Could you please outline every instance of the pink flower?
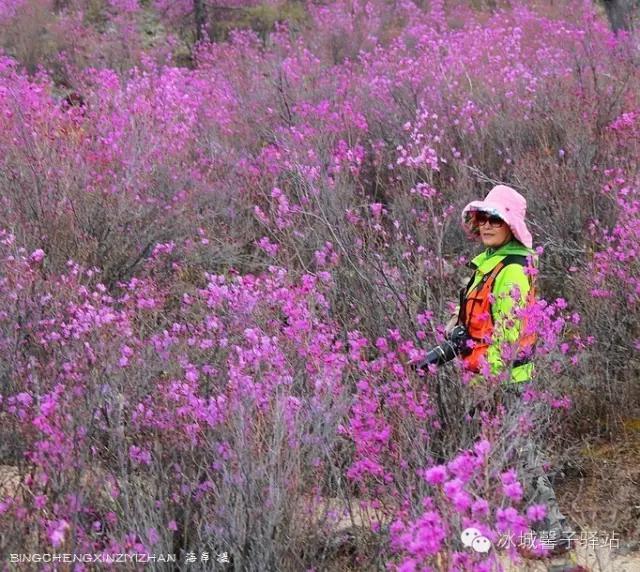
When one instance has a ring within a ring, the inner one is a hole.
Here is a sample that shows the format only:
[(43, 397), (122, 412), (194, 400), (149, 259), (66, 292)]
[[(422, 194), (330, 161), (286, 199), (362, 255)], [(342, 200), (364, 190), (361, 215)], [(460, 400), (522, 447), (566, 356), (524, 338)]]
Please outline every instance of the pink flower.
[(466, 452), (459, 455), (455, 458), (447, 465), (450, 472), (463, 481), (466, 482), (472, 477), (475, 469), (475, 462), (476, 458), (472, 455)]
[(501, 481), (503, 485), (508, 485), (513, 483), (517, 481), (517, 474), (515, 470), (511, 469), (501, 474)]
[(42, 249), (38, 249), (31, 253), (29, 260), (36, 263), (40, 263), (44, 258), (45, 257), (45, 253)]
[(527, 510), (527, 517), (530, 522), (540, 522), (545, 518), (547, 510), (545, 505), (539, 504), (530, 506)]
[(478, 457), (485, 458), (490, 451), (491, 446), (488, 440), (485, 439), (478, 442), (474, 445), (474, 449)]
[(462, 513), (468, 510), (472, 503), (470, 495), (464, 491), (461, 491), (453, 495), (453, 503), (457, 511)]
[(279, 246), (277, 244), (270, 242), (269, 238), (265, 236), (260, 239), (257, 243), (258, 246), (270, 256), (272, 257), (276, 256), (279, 250)]
[(151, 453), (146, 450), (133, 445), (129, 448), (129, 456), (131, 460), (136, 461), (141, 464), (149, 465), (151, 462)]
[(373, 203), (369, 205), (371, 212), (375, 218), (379, 218), (381, 214), (383, 209), (383, 205), (380, 203)]
[(318, 277), (323, 283), (327, 283), (331, 282), (332, 278), (332, 276), (329, 272), (323, 271), (319, 272), (318, 273)]
[(319, 250), (321, 251), (315, 251), (314, 253), (314, 257), (317, 265), (321, 267), (325, 265), (326, 263), (326, 259), (327, 253), (323, 250)]
[(414, 572), (418, 569), (416, 568), (417, 564), (416, 560), (412, 558), (410, 558), (405, 560), (400, 564), (398, 568), (398, 572)]
[(54, 527), (50, 530), (49, 534), (49, 538), (52, 544), (55, 548), (59, 547), (62, 543), (65, 535), (65, 531), (71, 527), (68, 522), (64, 520), (61, 520), (54, 523)]
[(25, 392), (21, 392), (16, 396), (16, 400), (22, 405), (25, 407), (29, 407), (32, 403), (32, 399), (31, 395)]
[(426, 470), (424, 474), (424, 478), (429, 484), (434, 485), (443, 483), (447, 477), (447, 472), (446, 467), (441, 465), (437, 465)]
[(475, 517), (488, 515), (489, 511), (489, 503), (484, 499), (478, 499), (472, 504), (471, 508), (473, 516)]
[(129, 363), (129, 358), (133, 355), (133, 351), (130, 347), (126, 345), (122, 345), (120, 349), (121, 353), (121, 356), (119, 360), (119, 365), (122, 367), (126, 367)]
[(36, 495), (34, 498), (34, 506), (39, 509), (45, 508), (43, 507), (46, 506), (47, 499), (47, 495)]
[(496, 512), (496, 529), (500, 532), (512, 531), (515, 535), (528, 530), (528, 527), (526, 519), (520, 515), (516, 509), (512, 507), (509, 507), (505, 509), (498, 509)]
[(460, 479), (456, 478), (446, 482), (444, 486), (444, 491), (447, 496), (452, 499), (458, 493), (463, 490), (463, 483)]
[(503, 485), (503, 493), (508, 497), (513, 500), (517, 502), (521, 501), (523, 496), (523, 491), (522, 487), (519, 482), (515, 482), (507, 485)]

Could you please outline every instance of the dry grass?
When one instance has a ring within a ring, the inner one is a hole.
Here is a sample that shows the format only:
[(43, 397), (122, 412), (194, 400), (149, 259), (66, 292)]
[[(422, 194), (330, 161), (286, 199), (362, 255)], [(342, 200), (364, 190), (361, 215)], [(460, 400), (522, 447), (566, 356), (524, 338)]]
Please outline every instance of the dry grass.
[(18, 494), (21, 483), (21, 476), (19, 471), (16, 467), (9, 465), (0, 465), (0, 498), (7, 496), (10, 497), (14, 497)]
[(614, 531), (622, 538), (631, 542), (640, 540), (640, 465), (637, 461), (640, 457), (640, 419), (631, 419), (624, 423), (623, 430), (610, 441), (596, 443), (588, 442), (583, 446), (575, 460), (576, 471), (558, 484), (557, 489), (560, 504), (577, 524), (583, 529), (596, 529), (602, 531)]

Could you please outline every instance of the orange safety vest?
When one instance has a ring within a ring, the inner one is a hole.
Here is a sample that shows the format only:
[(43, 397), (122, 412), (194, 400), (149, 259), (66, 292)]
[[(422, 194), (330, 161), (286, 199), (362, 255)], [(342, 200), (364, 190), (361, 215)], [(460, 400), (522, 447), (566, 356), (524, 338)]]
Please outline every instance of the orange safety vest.
[[(460, 302), (459, 323), (464, 324), (469, 335), (475, 344), (468, 354), (463, 355), (463, 361), (466, 368), (477, 373), (481, 372), (481, 363), (486, 357), (494, 327), (494, 321), (490, 296), (492, 292), (495, 280), (500, 271), (509, 264), (517, 263), (526, 266), (528, 261), (524, 255), (508, 255), (495, 266), (492, 271), (484, 275), (480, 282), (470, 290), (475, 278), (475, 273), (465, 288), (460, 291)], [(518, 341), (517, 357), (513, 363), (513, 368), (529, 362), (534, 351), (537, 338), (535, 333), (527, 334), (527, 317), (522, 318), (521, 336)], [(529, 276), (530, 287), (526, 303), (528, 307), (535, 303), (536, 297), (535, 281)]]

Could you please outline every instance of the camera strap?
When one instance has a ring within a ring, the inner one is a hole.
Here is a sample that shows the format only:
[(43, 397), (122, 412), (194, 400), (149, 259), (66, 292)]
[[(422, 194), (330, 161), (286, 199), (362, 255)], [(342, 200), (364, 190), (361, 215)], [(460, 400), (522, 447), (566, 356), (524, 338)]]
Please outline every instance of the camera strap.
[(466, 298), (468, 294), (475, 279), (476, 275), (477, 267), (469, 262), (469, 266), (473, 269), (473, 273), (466, 286), (461, 289), (459, 295), (459, 303), (458, 322), (462, 324), (466, 327), (467, 325), (466, 314), (465, 310), (466, 302)]
[[(468, 328), (468, 324), (466, 310), (466, 299), (472, 291), (481, 291), (486, 282), (493, 277), (492, 290), (495, 280), (502, 269), (510, 264), (518, 264), (524, 267), (527, 267), (527, 257), (523, 255), (509, 254), (504, 257), (491, 271), (484, 274), (476, 286), (471, 288), (476, 278), (476, 274), (477, 268), (473, 269), (475, 270), (467, 284), (460, 292), (459, 318), (459, 322)], [(472, 305), (472, 312), (474, 308)], [(475, 307), (475, 299), (474, 304)]]

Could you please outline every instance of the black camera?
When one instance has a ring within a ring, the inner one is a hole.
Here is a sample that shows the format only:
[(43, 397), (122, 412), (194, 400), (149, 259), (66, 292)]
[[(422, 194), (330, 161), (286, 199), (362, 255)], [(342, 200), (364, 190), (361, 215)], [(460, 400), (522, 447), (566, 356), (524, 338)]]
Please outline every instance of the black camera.
[(446, 341), (430, 350), (425, 358), (416, 367), (420, 369), (426, 368), (429, 364), (442, 365), (452, 360), (458, 355), (467, 355), (471, 352), (466, 343), (469, 339), (469, 335), (465, 326), (460, 323), (453, 328)]

